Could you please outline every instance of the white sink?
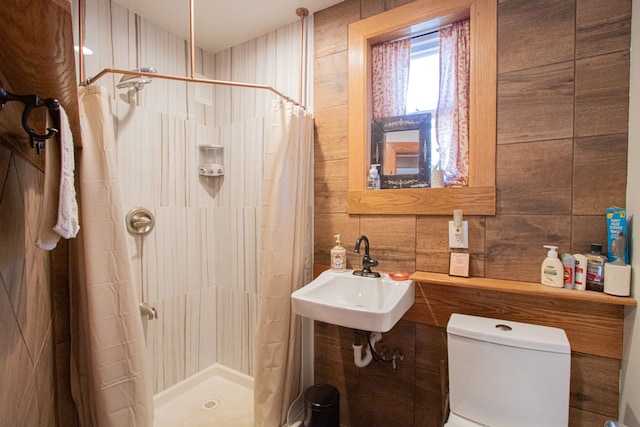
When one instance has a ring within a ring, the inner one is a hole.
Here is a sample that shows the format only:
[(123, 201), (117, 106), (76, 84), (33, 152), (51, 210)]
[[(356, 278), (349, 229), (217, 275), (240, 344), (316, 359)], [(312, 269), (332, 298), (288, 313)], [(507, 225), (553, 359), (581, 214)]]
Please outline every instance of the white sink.
[(292, 302), (293, 310), (296, 314), (319, 321), (355, 329), (374, 332), (388, 332), (415, 302), (415, 286), (412, 280), (397, 281), (390, 278), (388, 274), (381, 274), (381, 278), (371, 278), (352, 275), (352, 269), (339, 274), (328, 269), (310, 283), (294, 292), (292, 296)]

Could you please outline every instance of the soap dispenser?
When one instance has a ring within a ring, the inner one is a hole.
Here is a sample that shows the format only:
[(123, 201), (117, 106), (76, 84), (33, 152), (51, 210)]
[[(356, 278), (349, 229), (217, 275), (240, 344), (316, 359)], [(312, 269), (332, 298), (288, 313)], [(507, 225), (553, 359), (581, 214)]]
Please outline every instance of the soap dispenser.
[(380, 178), (377, 167), (381, 165), (377, 164), (372, 164), (370, 168), (368, 177), (367, 182), (367, 189), (372, 190), (379, 190), (380, 188)]
[(335, 245), (331, 250), (331, 270), (334, 272), (344, 272), (346, 269), (347, 258), (346, 257), (346, 249), (341, 245), (340, 238), (340, 234), (334, 236), (336, 240)]
[(558, 257), (557, 246), (545, 245), (542, 247), (548, 248), (547, 258), (543, 262), (541, 268), (541, 283), (548, 286), (562, 288), (564, 285), (563, 265), (561, 261)]

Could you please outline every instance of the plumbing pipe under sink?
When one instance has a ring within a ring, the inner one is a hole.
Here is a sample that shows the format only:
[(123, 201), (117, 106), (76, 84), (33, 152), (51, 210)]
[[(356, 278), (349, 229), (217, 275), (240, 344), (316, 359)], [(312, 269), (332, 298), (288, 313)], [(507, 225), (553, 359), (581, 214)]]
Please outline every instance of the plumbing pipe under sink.
[(354, 362), (357, 367), (361, 368), (366, 366), (372, 361), (373, 357), (371, 349), (375, 349), (375, 344), (382, 339), (382, 334), (378, 332), (374, 332), (370, 334), (369, 340), (370, 346), (367, 344), (366, 353), (363, 359), (362, 354), (362, 344), (353, 343), (354, 355)]

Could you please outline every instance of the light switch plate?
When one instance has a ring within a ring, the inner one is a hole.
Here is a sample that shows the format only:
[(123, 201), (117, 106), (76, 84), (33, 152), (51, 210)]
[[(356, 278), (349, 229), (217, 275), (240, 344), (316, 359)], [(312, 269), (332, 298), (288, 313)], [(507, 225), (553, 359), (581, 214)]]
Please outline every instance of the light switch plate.
[(468, 221), (462, 221), (462, 235), (456, 235), (456, 228), (453, 221), (449, 221), (449, 248), (468, 248)]

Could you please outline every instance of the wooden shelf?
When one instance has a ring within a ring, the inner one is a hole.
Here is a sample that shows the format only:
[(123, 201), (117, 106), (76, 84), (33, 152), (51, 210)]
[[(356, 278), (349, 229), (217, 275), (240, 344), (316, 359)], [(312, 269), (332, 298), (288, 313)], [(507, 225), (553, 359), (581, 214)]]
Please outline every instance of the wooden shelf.
[(515, 294), (524, 294), (533, 296), (548, 297), (571, 300), (593, 302), (607, 304), (637, 307), (637, 302), (635, 298), (629, 297), (620, 297), (609, 295), (605, 293), (592, 291), (579, 291), (560, 288), (555, 288), (535, 283), (506, 280), (483, 278), (467, 278), (450, 276), (446, 274), (416, 271), (410, 278), (417, 282), (429, 284), (433, 284), (500, 292)]

